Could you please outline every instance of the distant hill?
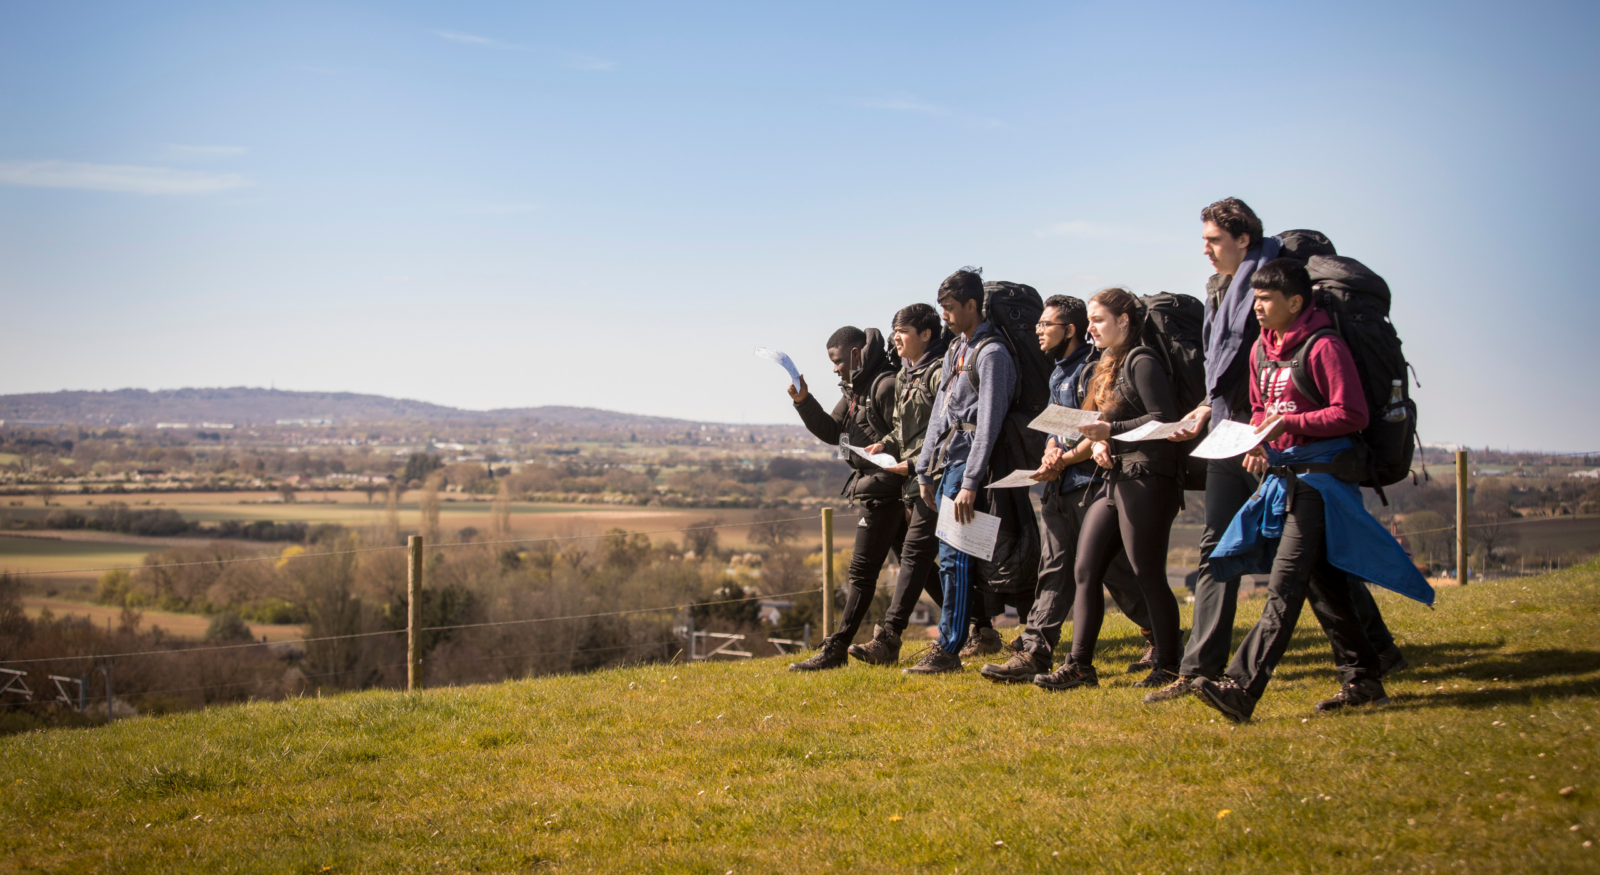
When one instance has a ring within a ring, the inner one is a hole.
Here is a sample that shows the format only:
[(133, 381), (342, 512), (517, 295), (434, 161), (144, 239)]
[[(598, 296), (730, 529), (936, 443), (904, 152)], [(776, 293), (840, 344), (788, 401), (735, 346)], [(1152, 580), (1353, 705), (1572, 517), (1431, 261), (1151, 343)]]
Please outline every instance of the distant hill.
[(8, 424), (29, 423), (102, 425), (153, 424), (157, 422), (271, 424), (281, 420), (329, 419), (339, 423), (414, 420), (472, 422), (509, 422), (536, 421), (562, 425), (628, 427), (688, 425), (688, 420), (634, 415), (589, 408), (554, 406), (473, 411), (412, 400), (345, 392), (310, 392), (242, 387), (163, 390), (124, 389), (109, 391), (68, 391), (0, 396), (0, 419)]

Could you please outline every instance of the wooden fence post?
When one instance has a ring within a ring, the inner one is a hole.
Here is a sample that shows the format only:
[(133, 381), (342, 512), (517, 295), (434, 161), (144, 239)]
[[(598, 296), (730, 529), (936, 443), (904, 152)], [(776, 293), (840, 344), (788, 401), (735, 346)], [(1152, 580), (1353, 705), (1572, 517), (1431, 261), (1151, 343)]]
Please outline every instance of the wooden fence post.
[(1456, 475), (1457, 497), (1456, 528), (1456, 560), (1458, 585), (1465, 587), (1468, 583), (1468, 537), (1467, 530), (1468, 508), (1468, 454), (1466, 450), (1457, 450), (1456, 455)]
[(417, 639), (420, 592), (423, 586), (423, 563), (424, 543), (421, 534), (408, 537), (408, 591), (407, 628), (407, 667), (406, 688), (408, 692), (413, 691), (416, 685), (417, 651)]
[(830, 617), (832, 594), (834, 590), (833, 522), (833, 508), (823, 508), (821, 512), (823, 532), (823, 551), (824, 555), (823, 570), (822, 633), (825, 641), (831, 627)]

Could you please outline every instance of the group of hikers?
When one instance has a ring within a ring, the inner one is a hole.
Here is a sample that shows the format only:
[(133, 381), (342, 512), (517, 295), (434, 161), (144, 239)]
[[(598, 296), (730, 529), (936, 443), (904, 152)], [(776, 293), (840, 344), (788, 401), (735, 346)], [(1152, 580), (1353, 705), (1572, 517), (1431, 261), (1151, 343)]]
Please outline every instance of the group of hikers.
[[(1364, 507), (1359, 489), (1396, 483), (1409, 472), (1417, 411), (1406, 390), (1405, 363), (1387, 316), (1390, 291), (1381, 279), (1312, 230), (1264, 236), (1262, 222), (1244, 201), (1228, 197), (1201, 211), (1204, 250), (1215, 271), (1202, 298), (1105, 288), (1086, 301), (1060, 294), (1043, 299), (1026, 285), (984, 281), (979, 267), (958, 269), (937, 287), (937, 306), (914, 302), (893, 314), (891, 346), (876, 329), (840, 328), (826, 343), (843, 396), (829, 413), (798, 377), (788, 391), (807, 430), (839, 450), (853, 470), (844, 493), (861, 509), (839, 625), (795, 671), (829, 670), (856, 661), (895, 666), (914, 607), (924, 592), (942, 609), (937, 637), (906, 674), (959, 672), (967, 658), (1010, 652), (1005, 662), (982, 665), (983, 678), (1059, 691), (1099, 686), (1094, 659), (1107, 593), (1146, 639), (1143, 657), (1128, 667), (1150, 704), (1194, 696), (1237, 723), (1249, 720), (1287, 646), (1306, 600), (1329, 638), (1342, 687), (1316, 711), (1388, 702), (1383, 677), (1408, 666), (1366, 584), (1375, 583), (1431, 604), (1433, 592), (1398, 542)], [(1170, 532), (1188, 491), (1205, 495), (1192, 627), (1186, 644), (1166, 569)], [(982, 512), (1000, 518), (991, 556), (971, 556), (937, 536), (941, 503), (960, 525)], [(1229, 660), (1241, 576), (1271, 574), (1262, 615)], [(1254, 429), (1255, 447), (1231, 458), (1205, 460), (1189, 454), (1224, 422)], [(892, 601), (869, 642), (853, 644), (873, 601), (880, 569), (892, 556), (899, 565)], [(1095, 413), (1064, 433), (1045, 433), (1028, 425), (1051, 406)], [(1027, 487), (989, 488), (1019, 468), (1044, 487), (1037, 517)], [(1009, 604), (1026, 625), (1006, 646), (992, 622)], [(1128, 434), (1150, 423), (1175, 424), (1177, 432), (1155, 440)], [(1054, 662), (1069, 617), (1072, 637), (1062, 665)]]

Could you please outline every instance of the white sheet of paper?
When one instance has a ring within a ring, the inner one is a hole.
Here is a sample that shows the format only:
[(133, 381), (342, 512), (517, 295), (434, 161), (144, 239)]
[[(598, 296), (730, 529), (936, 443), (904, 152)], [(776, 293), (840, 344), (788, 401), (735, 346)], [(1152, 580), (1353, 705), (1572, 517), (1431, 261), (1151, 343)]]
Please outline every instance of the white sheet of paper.
[(1030, 476), (1036, 473), (1036, 469), (1018, 469), (1005, 477), (988, 485), (988, 489), (1030, 487), (1036, 485), (1039, 481), (1032, 480)]
[(1263, 436), (1257, 434), (1254, 426), (1230, 421), (1224, 421), (1212, 427), (1208, 436), (1190, 453), (1194, 457), (1208, 459), (1226, 459), (1240, 455), (1251, 449), (1261, 442)]
[(1070, 437), (1077, 436), (1079, 425), (1100, 421), (1100, 414), (1095, 411), (1085, 411), (1058, 405), (1052, 404), (1030, 422), (1028, 428), (1048, 433)]
[(1194, 420), (1186, 420), (1169, 424), (1152, 421), (1123, 434), (1114, 436), (1116, 440), (1131, 441), (1163, 440), (1181, 431), (1186, 431), (1194, 426)]
[(899, 460), (886, 453), (870, 454), (862, 449), (841, 441), (841, 446), (864, 459), (882, 468), (887, 468), (898, 464)]
[(781, 366), (788, 372), (794, 389), (798, 392), (800, 388), (800, 375), (792, 360), (786, 353), (758, 346), (754, 351), (755, 355), (773, 362)]
[(975, 511), (973, 522), (964, 525), (957, 522), (954, 515), (954, 503), (952, 498), (941, 497), (936, 529), (937, 538), (969, 555), (987, 561), (992, 560), (1001, 520), (998, 516)]

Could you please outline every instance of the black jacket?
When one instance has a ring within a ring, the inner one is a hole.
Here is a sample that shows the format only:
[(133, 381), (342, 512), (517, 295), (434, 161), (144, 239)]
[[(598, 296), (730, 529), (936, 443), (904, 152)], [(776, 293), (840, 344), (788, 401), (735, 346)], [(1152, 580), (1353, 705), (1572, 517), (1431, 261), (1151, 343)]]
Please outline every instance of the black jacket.
[[(875, 329), (867, 329), (862, 369), (849, 384), (841, 383), (842, 396), (831, 415), (825, 412), (813, 392), (795, 406), (804, 424), (810, 432), (825, 443), (837, 446), (844, 435), (852, 446), (862, 448), (883, 441), (893, 433), (898, 357), (889, 353), (880, 332)], [(888, 472), (852, 453), (846, 461), (854, 471), (843, 492), (853, 500), (900, 499), (905, 478)]]

